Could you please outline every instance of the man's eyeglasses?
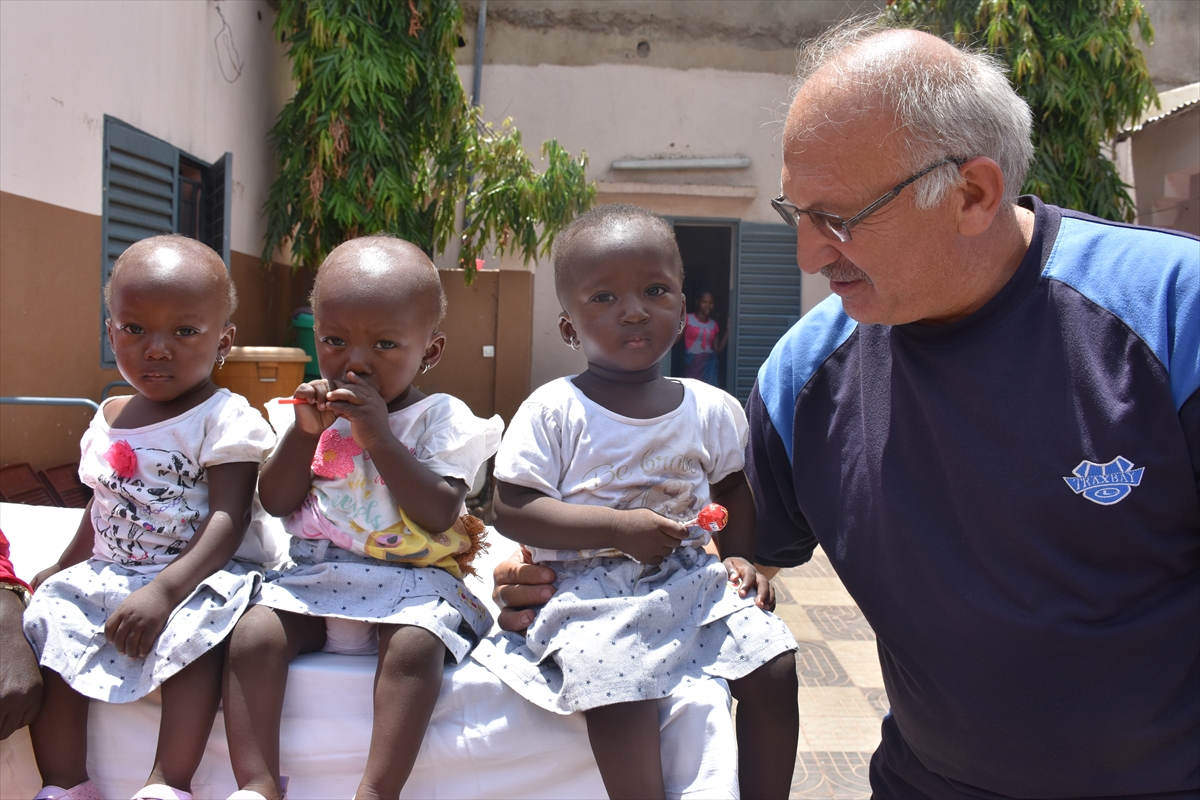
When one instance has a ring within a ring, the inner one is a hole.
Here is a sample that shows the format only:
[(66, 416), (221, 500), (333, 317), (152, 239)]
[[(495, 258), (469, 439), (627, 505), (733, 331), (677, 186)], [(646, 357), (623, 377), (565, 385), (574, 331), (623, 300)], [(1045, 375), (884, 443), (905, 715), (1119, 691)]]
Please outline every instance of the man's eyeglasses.
[(846, 243), (852, 239), (850, 229), (894, 199), (903, 189), (940, 166), (950, 163), (960, 167), (969, 159), (946, 158), (925, 168), (903, 181), (855, 215), (847, 220), (836, 214), (798, 208), (783, 195), (771, 200), (771, 205), (792, 228), (799, 228), (799, 218), (803, 213), (808, 215), (818, 231), (830, 238)]

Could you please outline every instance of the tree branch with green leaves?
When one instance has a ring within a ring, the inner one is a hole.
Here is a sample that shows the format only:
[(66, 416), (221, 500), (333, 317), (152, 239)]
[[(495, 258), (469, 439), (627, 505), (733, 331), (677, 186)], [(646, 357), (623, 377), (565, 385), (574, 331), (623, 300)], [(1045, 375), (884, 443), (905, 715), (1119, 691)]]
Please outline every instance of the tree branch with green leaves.
[(508, 120), (499, 125), (483, 124), (479, 109), (471, 106), (458, 78), (454, 56), (463, 19), (456, 0), (281, 0), (274, 30), (288, 50), (296, 92), (282, 110), (269, 136), (279, 169), (264, 208), (267, 221), (263, 260), (290, 244), (293, 265), (316, 268), (328, 252), (349, 237), (384, 232), (410, 240), (431, 254), (443, 253), (457, 230), (460, 206), (464, 218), (459, 259), (470, 281), (478, 259), (489, 245), (496, 256), (518, 254), (527, 261), (548, 255), (555, 234), (595, 201), (595, 187), (586, 180), (586, 153), (574, 158), (552, 139), (539, 149), (546, 166), (539, 173), (522, 147), (520, 134)]

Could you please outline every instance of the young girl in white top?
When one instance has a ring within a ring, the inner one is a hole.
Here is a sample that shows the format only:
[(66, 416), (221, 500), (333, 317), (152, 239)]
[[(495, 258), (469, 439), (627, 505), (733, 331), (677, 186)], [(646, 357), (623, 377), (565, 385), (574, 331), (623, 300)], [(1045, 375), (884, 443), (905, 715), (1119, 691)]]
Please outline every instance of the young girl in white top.
[(210, 372), (229, 353), (235, 330), (229, 319), (237, 300), (233, 284), (218, 254), (199, 242), (179, 236), (162, 236), (136, 242), (118, 259), (105, 292), (109, 341), (122, 376), (137, 390), (135, 395), (111, 398), (103, 404), (82, 439), (80, 477), (96, 491), (73, 540), (56, 564), (34, 577), (35, 594), (24, 618), (25, 633), (38, 655), (45, 679), (44, 704), (30, 731), (44, 786), (36, 798), (87, 800), (101, 797), (86, 771), (88, 698), (129, 703), (162, 686), (162, 719), (153, 770), (137, 798), (189, 798), (190, 782), (202, 757), (220, 697), (224, 641), (255, 592), (261, 574), (232, 560), (236, 552), (266, 554), (261, 540), (244, 542), (259, 465), (276, 438), (260, 414), (242, 398), (212, 384)]
[[(748, 425), (736, 399), (699, 381), (668, 379), (661, 374), (661, 361), (678, 336), (685, 315), (681, 259), (670, 225), (650, 212), (631, 206), (607, 205), (578, 218), (555, 241), (553, 258), (563, 340), (587, 355), (587, 371), (538, 388), (516, 413), (497, 457), (496, 529), (531, 548), (533, 559), (554, 568), (556, 592), (524, 635), (501, 634), (484, 641), (473, 656), (530, 701), (557, 713), (583, 711), (600, 773), (610, 797), (663, 797), (657, 701), (687, 681), (713, 676), (729, 679), (736, 699), (741, 790), (744, 797), (787, 797), (798, 736), (795, 643), (783, 622), (768, 612), (775, 607), (772, 587), (752, 564), (755, 506), (742, 467)], [(729, 525), (716, 537), (721, 559), (704, 551), (709, 532), (685, 525), (712, 499), (729, 509)]]
[(462, 402), (445, 394), (424, 395), (411, 381), (438, 363), (446, 338), (438, 329), (446, 303), (435, 267), (418, 247), (398, 239), (376, 235), (352, 240), (336, 248), (320, 267), (311, 298), (321, 379), (300, 385), (292, 400), (268, 402), (268, 415), (280, 434), (280, 444), (263, 468), (259, 489), (265, 510), (282, 518), (292, 537), (293, 567), (268, 575), (260, 597), (236, 628), (231, 642), (224, 711), (238, 798), (280, 797), (279, 730), (288, 664), (297, 654), (318, 650), (354, 654), (378, 654), (371, 744), (356, 798), (397, 797), (414, 764), (440, 688), (446, 658), (461, 661), (491, 625), (490, 615), (461, 581), (478, 547), (482, 522), (463, 516), (466, 491), (481, 465), (497, 451), (503, 425), (499, 418), (477, 419)]

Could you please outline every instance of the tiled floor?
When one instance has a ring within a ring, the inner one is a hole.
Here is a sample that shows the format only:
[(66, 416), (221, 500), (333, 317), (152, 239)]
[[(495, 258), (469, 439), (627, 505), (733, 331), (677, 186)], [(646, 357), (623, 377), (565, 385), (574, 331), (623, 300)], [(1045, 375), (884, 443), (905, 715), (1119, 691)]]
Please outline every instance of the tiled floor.
[(834, 573), (825, 554), (818, 548), (811, 561), (801, 567), (782, 570), (774, 581), (777, 594), (777, 614), (787, 623), (798, 642), (799, 703), (801, 731), (791, 797), (847, 800), (869, 797), (868, 770), (869, 759), (880, 738), (880, 723), (888, 708), (872, 630)]

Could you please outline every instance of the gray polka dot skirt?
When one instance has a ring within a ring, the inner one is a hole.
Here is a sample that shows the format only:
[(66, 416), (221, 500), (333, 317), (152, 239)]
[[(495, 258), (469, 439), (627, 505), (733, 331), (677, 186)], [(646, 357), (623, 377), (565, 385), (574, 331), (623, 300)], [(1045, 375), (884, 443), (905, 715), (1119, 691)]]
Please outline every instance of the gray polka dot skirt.
[(487, 609), (461, 581), (446, 571), (435, 567), (420, 567), (361, 556), (333, 545), (326, 540), (310, 540), (293, 537), (290, 553), (293, 564), (281, 570), (268, 572), (254, 604), (308, 616), (331, 617), (385, 624), (410, 625), (425, 629), (440, 639), (457, 663), (465, 658), (478, 641), (491, 627), (492, 619)]
[(617, 703), (668, 697), (684, 680), (712, 676), (733, 680), (744, 677), (778, 655), (796, 648), (795, 641), (781, 619), (754, 606), (753, 595), (742, 599), (728, 584), (726, 571), (719, 558), (696, 548), (680, 547), (660, 565), (651, 568), (626, 558), (600, 558), (584, 561), (547, 563), (557, 574), (556, 592), (525, 635), (498, 632), (481, 643), (472, 656), (526, 699), (547, 710), (564, 714)]
[(109, 617), (131, 593), (151, 583), (155, 575), (138, 572), (110, 562), (92, 559), (55, 574), (39, 587), (23, 617), (24, 631), (42, 665), (56, 672), (74, 689), (85, 696), (113, 703), (131, 702), (143, 697), (225, 639), (248, 606), (262, 576), (252, 566), (233, 561), (207, 578), (172, 612), (150, 655), (143, 659), (122, 656), (105, 637), (104, 628)]

